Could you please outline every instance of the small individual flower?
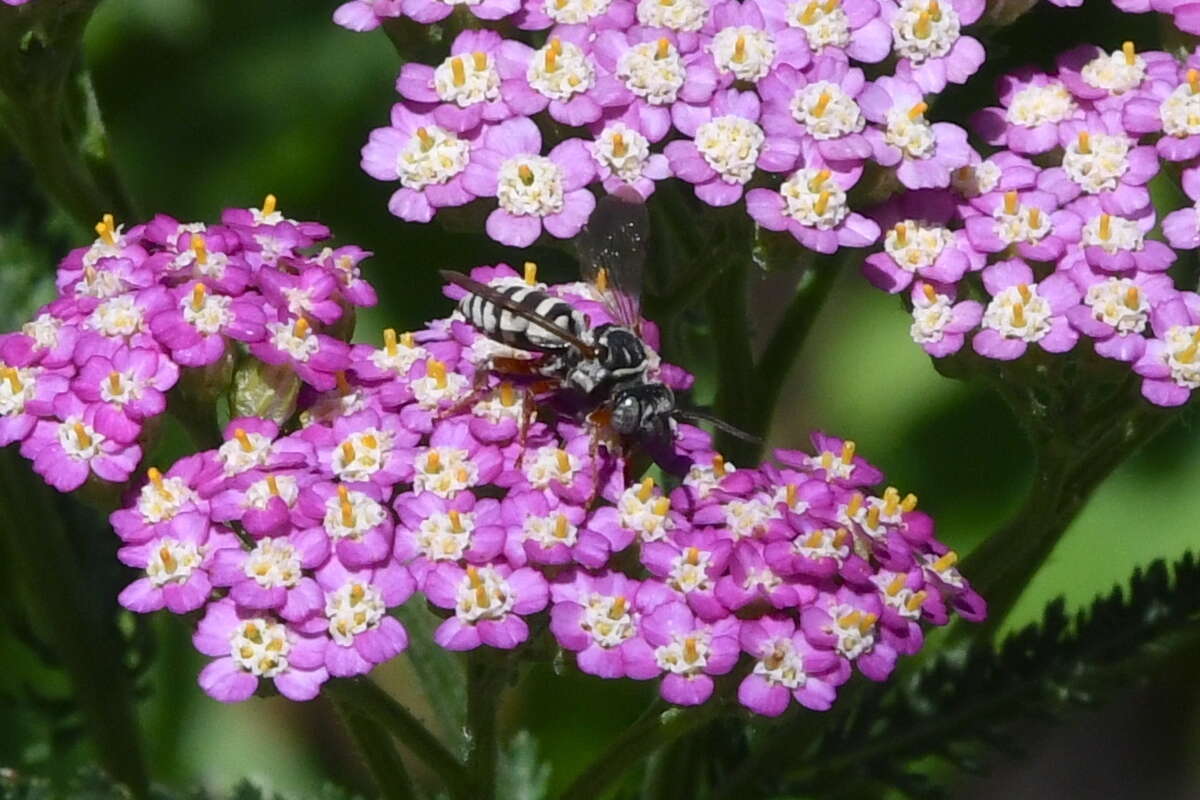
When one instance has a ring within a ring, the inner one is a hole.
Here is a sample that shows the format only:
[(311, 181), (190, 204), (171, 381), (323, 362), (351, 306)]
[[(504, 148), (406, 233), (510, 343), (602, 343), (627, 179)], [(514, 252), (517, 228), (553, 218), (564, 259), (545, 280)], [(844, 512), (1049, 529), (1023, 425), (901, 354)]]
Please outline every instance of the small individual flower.
[(940, 93), (948, 83), (963, 84), (983, 65), (986, 53), (978, 40), (962, 34), (962, 28), (975, 23), (983, 13), (986, 4), (978, 0), (951, 0), (939, 3), (926, 0), (881, 0), (882, 16), (890, 24), (892, 31), (892, 49), (899, 58), (895, 75), (914, 81), (926, 93)]
[(261, 271), (258, 275), (258, 286), (269, 303), (276, 309), (284, 310), (291, 317), (303, 317), (330, 326), (341, 318), (343, 310), (337, 299), (337, 282), (334, 276), (318, 265), (297, 267), (298, 275), (277, 270)]
[(889, 54), (892, 43), (891, 32), (887, 23), (881, 16), (881, 3), (874, 0), (757, 0), (769, 28), (775, 31), (788, 28), (798, 29), (804, 33), (811, 51), (816, 55), (844, 57), (863, 63), (876, 63), (884, 60)]
[(112, 352), (111, 356), (95, 354), (84, 363), (72, 384), (72, 389), (82, 400), (95, 405), (97, 423), (107, 434), (122, 442), (131, 442), (139, 435), (143, 422), (162, 413), (166, 407), (165, 393), (178, 381), (179, 369), (174, 362), (152, 349), (130, 349), (122, 347)]
[(959, 214), (964, 217), (972, 216), (989, 207), (988, 202), (979, 199), (995, 192), (1022, 191), (1034, 188), (1040, 170), (1030, 161), (1010, 151), (1002, 150), (985, 159), (972, 152), (970, 164), (956, 169), (951, 177), (951, 189), (967, 202), (959, 205)]
[(501, 48), (505, 60), (513, 64), (515, 75), (505, 80), (502, 86), (504, 96), (517, 113), (528, 117), (547, 109), (552, 119), (565, 125), (578, 126), (596, 122), (604, 110), (595, 96), (597, 69), (591, 53), (590, 30), (582, 26), (561, 26), (553, 30), (545, 46), (535, 50), (517, 41), (506, 41)]
[(622, 187), (630, 187), (645, 200), (654, 192), (655, 182), (671, 177), (671, 171), (667, 157), (663, 153), (650, 153), (650, 140), (637, 128), (619, 120), (603, 124), (595, 133), (594, 141), (585, 143), (596, 164), (597, 174), (605, 190), (612, 194)]
[(1099, 111), (1119, 110), (1128, 103), (1139, 98), (1145, 89), (1151, 89), (1160, 82), (1177, 83), (1179, 69), (1177, 60), (1167, 52), (1137, 52), (1133, 42), (1127, 40), (1120, 49), (1110, 53), (1094, 45), (1081, 45), (1059, 56), (1057, 60), (1057, 76), (1073, 94)]
[(1000, 360), (1010, 360), (1020, 357), (1031, 343), (1037, 342), (1046, 352), (1059, 353), (1071, 350), (1079, 336), (1066, 319), (1066, 312), (1080, 301), (1080, 292), (1068, 276), (1060, 273), (1053, 274), (1039, 283), (1035, 282), (1032, 270), (1020, 259), (995, 263), (983, 271), (983, 282), (992, 299), (983, 313), (982, 328), (972, 339), (973, 349), (981, 355)]
[(370, 409), (334, 418), (331, 426), (312, 426), (300, 434), (314, 445), (317, 462), (326, 473), (341, 482), (354, 484), (368, 482), (384, 487), (390, 487), (411, 480), (413, 472), (413, 449), (421, 437), (402, 425), (397, 415), (380, 413)]
[(317, 568), (329, 559), (328, 542), (311, 532), (291, 532), (284, 536), (260, 538), (249, 551), (240, 547), (216, 553), (210, 572), (214, 585), (228, 588), (230, 597), (242, 608), (264, 611), (273, 611), (286, 621), (301, 623), (320, 611), (323, 603), (323, 592), (308, 572)]
[(228, 350), (227, 337), (245, 342), (259, 341), (266, 336), (265, 317), (262, 308), (262, 298), (253, 292), (236, 297), (210, 293), (204, 283), (198, 281), (183, 284), (171, 293), (171, 302), (150, 320), (150, 328), (156, 340), (171, 352), (171, 360), (183, 366), (198, 367), (217, 362)]
[(838, 438), (815, 430), (809, 438), (817, 454), (811, 456), (801, 451), (779, 449), (774, 451), (774, 457), (783, 464), (799, 469), (809, 470), (816, 477), (845, 488), (868, 487), (880, 483), (883, 479), (883, 472), (859, 455), (855, 441)]
[(109, 345), (122, 345), (133, 347), (155, 348), (155, 344), (149, 331), (151, 318), (170, 303), (169, 293), (159, 286), (134, 293), (123, 294), (101, 301), (83, 321), (81, 340), (88, 342), (88, 348), (92, 349)]
[(496, 197), (499, 207), (490, 213), (486, 225), (487, 232), (495, 240), (514, 247), (525, 247), (533, 243), (544, 229), (556, 238), (570, 238), (581, 230), (595, 206), (595, 198), (586, 188), (595, 174), (594, 164), (582, 139), (569, 139), (559, 144), (545, 156), (541, 155), (541, 133), (530, 119), (518, 118), (490, 129), (485, 135), (483, 144), (466, 170), (464, 186), (478, 196)]
[(604, 678), (620, 678), (647, 679), (657, 676), (660, 672), (651, 647), (639, 633), (639, 622), (648, 609), (646, 605), (653, 592), (639, 592), (642, 584), (620, 573), (607, 571), (594, 575), (582, 570), (573, 570), (553, 582), (550, 587), (553, 604), (550, 615), (550, 630), (562, 647), (575, 653), (576, 662), (582, 672)]
[(1146, 341), (1143, 335), (1149, 321), (1151, 308), (1172, 298), (1175, 293), (1172, 281), (1168, 275), (1134, 273), (1128, 278), (1091, 271), (1085, 264), (1077, 264), (1070, 273), (1083, 295), (1082, 303), (1066, 311), (1069, 321), (1080, 333), (1093, 339), (1096, 353), (1105, 357), (1127, 362), (1136, 361), (1144, 353)]
[(213, 496), (210, 503), (210, 514), (218, 522), (239, 522), (251, 536), (257, 537), (285, 535), (294, 525), (298, 500), (302, 489), (315, 478), (309, 473), (264, 473), (252, 469), (234, 476), (225, 482), (226, 488)]
[(717, 94), (710, 103), (702, 106), (676, 105), (673, 114), (676, 129), (693, 139), (672, 141), (664, 149), (674, 175), (692, 184), (698, 198), (714, 207), (730, 205), (741, 199), (744, 187), (754, 176), (757, 168), (772, 172), (784, 172), (794, 167), (799, 151), (799, 142), (780, 136), (767, 137), (758, 124), (760, 105), (756, 94), (730, 89)]
[(208, 519), (208, 505), (199, 495), (198, 488), (212, 468), (203, 455), (197, 454), (180, 459), (165, 474), (153, 467), (147, 470), (147, 481), (131, 495), (129, 506), (111, 513), (109, 521), (118, 535), (126, 543), (141, 543), (158, 533), (161, 527), (186, 514)]
[(807, 641), (815, 647), (832, 649), (842, 661), (842, 667), (833, 674), (840, 676), (846, 674), (849, 662), (855, 664), (866, 677), (875, 681), (886, 680), (894, 667), (898, 652), (880, 633), (878, 622), (882, 611), (878, 599), (873, 595), (859, 595), (843, 587), (834, 594), (823, 594), (816, 603), (804, 609), (801, 614), (801, 628)]
[(49, 370), (28, 364), (33, 353), (27, 350), (25, 355), (15, 358), (5, 352), (6, 348), (0, 344), (0, 447), (23, 440), (31, 434), (38, 419), (52, 415), (54, 398), (68, 390), (70, 379), (68, 373)]
[(418, 451), (414, 459), (410, 457), (413, 474), (411, 481), (414, 492), (429, 491), (448, 498), (463, 490), (495, 482), (504, 467), (504, 459), (497, 448), (481, 443), (471, 435), (469, 424), (459, 418), (440, 424), (429, 438), (429, 446)]
[(746, 195), (747, 212), (761, 227), (775, 231), (787, 231), (806, 247), (820, 253), (832, 253), (841, 247), (865, 247), (877, 241), (880, 234), (878, 224), (850, 209), (846, 195), (861, 175), (861, 168), (845, 168), (844, 163), (826, 162), (813, 142), (803, 142), (801, 146), (800, 167), (785, 180), (778, 190), (752, 188)]
[(431, 603), (442, 608), (453, 610), (454, 614), (440, 625), (434, 636), (436, 643), (449, 650), (469, 650), (484, 644), (501, 649), (511, 649), (524, 642), (529, 636), (529, 630), (523, 616), (541, 611), (548, 604), (549, 594), (547, 583), (540, 573), (529, 567), (514, 570), (505, 564), (461, 567), (453, 563), (441, 562), (428, 573), (423, 590)]
[(141, 459), (142, 451), (137, 444), (124, 443), (101, 430), (97, 406), (87, 405), (72, 393), (59, 395), (54, 402), (54, 418), (43, 418), (37, 422), (32, 433), (21, 443), (20, 454), (33, 462), (33, 469), (50, 485), (62, 492), (74, 491), (84, 484), (92, 472), (101, 480), (117, 483), (126, 481)]
[(513, 111), (502, 94), (500, 64), (502, 37), (490, 30), (465, 30), (456, 37), (450, 48), (450, 55), (437, 67), (411, 62), (404, 64), (396, 83), (397, 92), (407, 100), (421, 104), (437, 104), (431, 113), (437, 124), (448, 131), (461, 134), (476, 128), (481, 122), (496, 123), (513, 116)]
[(517, 27), (523, 30), (541, 30), (559, 25), (581, 25), (595, 31), (611, 28), (619, 30), (626, 30), (634, 25), (635, 13), (634, 3), (629, 0), (524, 0), (516, 19)]
[(836, 696), (836, 687), (845, 680), (845, 675), (838, 670), (839, 660), (833, 651), (814, 648), (791, 619), (779, 616), (765, 616), (758, 619), (743, 622), (739, 636), (742, 649), (756, 659), (753, 669), (739, 685), (738, 698), (743, 705), (755, 712), (767, 716), (778, 716), (786, 710), (792, 698), (808, 709), (819, 711), (829, 710)]
[(291, 366), (299, 378), (320, 391), (329, 391), (337, 385), (336, 374), (349, 367), (349, 347), (343, 342), (324, 334), (316, 333), (308, 319), (303, 316), (292, 318), (286, 316), (279, 320), (266, 322), (266, 339), (250, 344), (250, 351), (257, 358), (267, 364)]
[(325, 665), (331, 676), (344, 677), (365, 674), (375, 666), (389, 660), (408, 648), (408, 635), (403, 625), (387, 613), (388, 609), (403, 604), (414, 592), (414, 581), (403, 566), (393, 563), (370, 569), (350, 570), (334, 557), (317, 571), (317, 580), (325, 594), (324, 609), (329, 640), (325, 653)]
[(515, 566), (523, 566), (527, 564), (567, 564), (573, 560), (573, 550), (578, 544), (583, 533), (581, 529), (587, 515), (582, 507), (564, 503), (554, 496), (540, 491), (523, 491), (509, 494), (501, 503), (501, 515), (508, 531), (505, 555), (509, 563)]
[(308, 487), (299, 497), (299, 509), (303, 515), (317, 523), (312, 530), (324, 535), (331, 544), (339, 562), (351, 570), (379, 564), (393, 554), (394, 524), (392, 516), (387, 507), (384, 490), (374, 483), (343, 483), (321, 482)]
[(401, 0), (352, 0), (339, 6), (335, 11), (333, 21), (338, 25), (352, 31), (365, 32), (377, 29), (384, 19), (397, 18), (402, 16)]
[(280, 621), (271, 615), (239, 608), (230, 598), (209, 604), (193, 638), (193, 643), (201, 653), (216, 658), (200, 672), (199, 683), (206, 693), (220, 702), (238, 702), (248, 699), (257, 689), (261, 679), (270, 679), (281, 694), (296, 702), (314, 699), (329, 676), (324, 666), (327, 637), (303, 634), (294, 627)]
[(910, 335), (929, 355), (940, 358), (959, 351), (965, 340), (965, 334), (976, 327), (983, 317), (984, 307), (978, 302), (970, 299), (955, 303), (955, 288), (951, 285), (944, 285), (923, 281), (913, 283), (911, 294), (913, 323), (910, 328)]
[(703, 704), (711, 696), (714, 686), (712, 676), (728, 673), (736, 663), (739, 651), (738, 640), (739, 622), (735, 617), (725, 616), (710, 623), (702, 622), (683, 602), (666, 602), (642, 619), (641, 630), (646, 641), (653, 649), (658, 668), (667, 674), (660, 687), (661, 696), (670, 703), (686, 706)]
[(677, 103), (703, 104), (710, 99), (718, 84), (716, 70), (709, 55), (698, 48), (687, 53), (674, 33), (651, 28), (634, 28), (627, 31), (607, 30), (599, 32), (593, 46), (593, 52), (601, 71), (595, 94), (603, 106), (625, 109), (619, 119), (629, 125), (632, 119), (650, 142), (659, 142), (671, 128), (671, 109)]
[(999, 97), (1002, 107), (985, 108), (971, 116), (974, 126), (987, 143), (996, 146), (1005, 146), (1020, 154), (1033, 155), (1050, 151), (1059, 145), (1058, 125), (1064, 122), (1082, 117), (1082, 111), (1062, 82), (1030, 68), (1018, 71), (999, 80)]
[(1154, 209), (1148, 208), (1128, 216), (1119, 216), (1107, 213), (1099, 199), (1093, 196), (1082, 196), (1068, 207), (1083, 220), (1080, 242), (1087, 265), (1108, 272), (1125, 272), (1131, 270), (1147, 272), (1163, 272), (1175, 262), (1176, 254), (1166, 244), (1146, 236), (1154, 228)]
[(638, 0), (636, 7), (636, 16), (640, 26), (669, 30), (676, 36), (681, 50), (688, 52), (695, 50), (701, 40), (700, 31), (708, 26), (711, 8), (711, 0)]
[(1134, 371), (1143, 377), (1141, 390), (1143, 397), (1156, 405), (1170, 407), (1182, 405), (1189, 400), (1192, 390), (1200, 386), (1200, 361), (1196, 360), (1200, 347), (1200, 297), (1190, 292), (1181, 292), (1176, 296), (1153, 307), (1150, 313), (1150, 323), (1154, 337), (1147, 340), (1143, 354), (1134, 364)]
[(1132, 215), (1149, 206), (1150, 196), (1146, 184), (1158, 171), (1158, 157), (1150, 145), (1139, 146), (1122, 128), (1116, 114), (1112, 112), (1103, 116), (1091, 115), (1086, 119), (1065, 122), (1059, 128), (1063, 152), (1062, 167), (1044, 170), (1038, 180), (1039, 189), (1053, 193), (1061, 203), (1066, 203), (1083, 193), (1098, 197), (1104, 209), (1111, 214)]
[(929, 105), (924, 101), (921, 88), (906, 80), (883, 77), (865, 89), (859, 99), (863, 114), (870, 121), (883, 127), (868, 129), (865, 134), (873, 149), (875, 161), (883, 166), (896, 168), (896, 174), (902, 184), (909, 189), (944, 188), (950, 186), (951, 172), (970, 163), (971, 153), (965, 131), (953, 124), (943, 122), (929, 123), (924, 116)]
[(950, 230), (949, 225), (955, 214), (954, 197), (944, 192), (907, 192), (875, 213), (875, 218), (885, 230), (883, 237), (884, 251), (867, 257), (863, 266), (864, 275), (878, 288), (894, 293), (907, 289), (916, 278), (947, 284), (954, 284), (967, 272), (982, 269), (987, 259), (972, 247), (964, 230)]
[(713, 620), (726, 616), (729, 611), (715, 596), (717, 581), (725, 572), (732, 553), (732, 543), (708, 531), (693, 531), (677, 534), (668, 540), (647, 542), (641, 546), (641, 561), (650, 573), (661, 580), (665, 587), (675, 593), (701, 618)]
[(158, 536), (142, 543), (126, 545), (118, 551), (118, 557), (125, 565), (142, 570), (142, 575), (120, 593), (118, 601), (122, 606), (138, 613), (148, 613), (165, 607), (173, 613), (184, 614), (200, 608), (209, 598), (213, 585), (210, 575), (215, 559), (222, 550), (238, 550), (241, 544), (233, 532), (223, 528), (212, 528), (201, 515), (182, 515), (174, 518), (161, 528)]
[(455, 0), (402, 0), (401, 5), (404, 15), (422, 24), (429, 24), (442, 21), (452, 13), (457, 6), (464, 5), (475, 16), (482, 20), (499, 20), (514, 14), (520, 6), (519, 0), (476, 0), (472, 2), (459, 2)]
[(1190, 250), (1200, 247), (1200, 170), (1193, 168), (1183, 170), (1180, 183), (1187, 197), (1193, 201), (1193, 205), (1172, 212), (1163, 219), (1162, 231), (1171, 247), (1178, 249)]
[(776, 609), (796, 608), (815, 599), (817, 592), (813, 587), (792, 581), (776, 573), (764, 557), (762, 543), (743, 540), (735, 544), (728, 573), (719, 579), (716, 586), (716, 597), (724, 606), (732, 611), (737, 611), (756, 601), (764, 601)]
[(846, 162), (859, 163), (871, 156), (871, 145), (863, 134), (867, 121), (857, 100), (867, 85), (862, 71), (839, 59), (825, 56), (816, 58), (808, 71), (803, 73), (783, 64), (759, 82), (758, 91), (764, 102), (762, 125), (766, 133), (799, 140), (808, 139), (813, 141), (822, 158), (830, 162)]
[(806, 36), (801, 30), (790, 26), (768, 26), (758, 2), (738, 2), (727, 0), (714, 5), (711, 18), (712, 37), (706, 46), (711, 53), (723, 86), (738, 82), (755, 83), (769, 73), (776, 64), (786, 64), (796, 69), (804, 69), (811, 62), (811, 53)]
[(210, 457), (220, 476), (214, 481), (209, 481), (204, 488), (203, 495), (210, 496), (214, 490), (211, 485), (216, 483), (216, 489), (222, 488), (224, 480), (252, 469), (292, 469), (312, 463), (313, 453), (311, 445), (300, 439), (291, 436), (275, 441), (279, 433), (279, 425), (272, 421), (254, 417), (244, 417), (231, 420), (226, 426), (223, 433), (224, 442)]
[(978, 206), (982, 213), (968, 218), (965, 223), (968, 239), (976, 250), (986, 253), (1000, 253), (1011, 247), (1023, 258), (1035, 261), (1051, 261), (1061, 257), (1069, 243), (1079, 242), (1082, 222), (1074, 212), (1060, 208), (1057, 200), (1051, 193), (1038, 191), (1020, 193), (1014, 190), (1001, 193), (996, 193), (980, 198)]

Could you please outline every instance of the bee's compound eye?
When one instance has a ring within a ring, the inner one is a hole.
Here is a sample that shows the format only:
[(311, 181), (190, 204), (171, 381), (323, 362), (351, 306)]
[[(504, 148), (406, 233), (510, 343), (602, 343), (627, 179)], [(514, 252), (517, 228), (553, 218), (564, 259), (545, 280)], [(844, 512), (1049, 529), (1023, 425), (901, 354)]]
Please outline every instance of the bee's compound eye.
[(623, 395), (618, 397), (613, 407), (611, 423), (613, 428), (620, 434), (627, 435), (634, 433), (639, 428), (640, 405), (637, 399), (631, 395)]

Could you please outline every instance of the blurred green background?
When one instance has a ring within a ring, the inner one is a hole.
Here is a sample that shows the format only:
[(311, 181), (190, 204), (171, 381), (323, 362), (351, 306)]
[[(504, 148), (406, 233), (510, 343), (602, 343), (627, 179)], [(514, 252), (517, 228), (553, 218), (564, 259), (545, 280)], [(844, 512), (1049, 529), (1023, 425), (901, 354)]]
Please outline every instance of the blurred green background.
[[(366, 275), (380, 290), (382, 305), (360, 318), (358, 338), (373, 339), (381, 327), (409, 328), (450, 310), (435, 284), (435, 270), (524, 258), (477, 236), (399, 222), (385, 209), (391, 189), (358, 170), (359, 149), (372, 128), (386, 124), (399, 59), (383, 33), (356, 36), (329, 22), (335, 3), (306, 0), (105, 0), (88, 29), (86, 55), (112, 139), (115, 161), (142, 216), (161, 211), (185, 219), (215, 219), (223, 207), (255, 205), (271, 191), (289, 216), (327, 222), (340, 239), (375, 251)], [(803, 447), (813, 427), (852, 438), (902, 491), (914, 491), (938, 521), (943, 540), (966, 551), (1018, 505), (1029, 480), (1029, 451), (1008, 410), (988, 392), (941, 378), (908, 336), (909, 319), (895, 299), (871, 289), (858, 274), (842, 275), (788, 382), (770, 440), (776, 446)], [(157, 646), (141, 715), (153, 776), (173, 786), (203, 784), (222, 791), (244, 776), (303, 798), (328, 779), (367, 791), (368, 779), (347, 750), (337, 717), (323, 701), (301, 706), (274, 699), (226, 708), (203, 697), (194, 680), (198, 665), (182, 621), (164, 616), (152, 621)], [(1185, 659), (1095, 714), (1082, 716), (1052, 732), (1030, 730), (1028, 757), (1000, 765), (992, 778), (963, 785), (962, 797), (1185, 797), (1198, 795), (1195, 659)], [(1180, 554), (1195, 543), (1200, 512), (1200, 443), (1191, 414), (1118, 470), (1087, 506), (1023, 600), (1012, 624), (1034, 620), (1047, 600), (1061, 593), (1075, 606), (1127, 578), (1133, 566)], [(551, 782), (564, 781), (606, 740), (637, 716), (652, 690), (649, 686), (607, 683), (546, 668), (527, 673), (505, 708), (509, 726), (527, 727), (556, 768)], [(1157, 37), (1152, 18), (1121, 18), (1100, 0), (1079, 11), (1040, 10), (992, 47), (989, 74), (946, 96), (944, 108), (989, 103), (989, 80), (1002, 68), (1041, 58), (1088, 39), (1113, 49), (1132, 36), (1143, 50)], [(22, 163), (8, 150), (0, 151), (5, 177), (0, 211), (37, 237), (0, 237), (0, 292), (6, 300), (5, 330), (18, 323), (13, 312), (46, 295), (47, 256), (86, 241), (73, 227), (53, 217), (43, 225), (43, 202)], [(23, 762), (64, 775), (87, 757), (67, 736), (51, 749), (36, 735), (37, 719), (12, 698), (62, 697), (63, 681), (31, 654), (16, 620), (0, 620), (0, 717), (0, 765)], [(99, 577), (119, 585), (111, 555), (116, 541), (96, 519), (83, 519), (75, 532), (91, 535)], [(402, 657), (381, 671), (386, 686), (433, 720)], [(774, 277), (757, 286), (754, 319), (771, 319)], [(534, 253), (557, 277), (567, 277), (570, 264), (554, 252)], [(688, 367), (705, 372), (701, 353)]]

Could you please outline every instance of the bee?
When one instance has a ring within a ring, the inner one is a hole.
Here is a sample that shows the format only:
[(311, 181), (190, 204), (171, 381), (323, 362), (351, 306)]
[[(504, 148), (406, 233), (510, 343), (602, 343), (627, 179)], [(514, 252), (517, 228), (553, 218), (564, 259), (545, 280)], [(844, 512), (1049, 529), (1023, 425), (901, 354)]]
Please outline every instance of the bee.
[(582, 398), (590, 419), (605, 418), (613, 431), (622, 436), (659, 443), (673, 439), (676, 417), (712, 421), (725, 430), (741, 432), (703, 413), (679, 409), (673, 390), (653, 375), (659, 358), (643, 337), (640, 299), (648, 240), (648, 215), (639, 195), (631, 192), (610, 194), (601, 200), (577, 242), (582, 278), (593, 288), (613, 322), (593, 326), (585, 315), (565, 301), (527, 284), (485, 285), (460, 273), (443, 271), (441, 276), (468, 292), (459, 302), (458, 313), (484, 336), (502, 344), (539, 355), (532, 368), (535, 374)]

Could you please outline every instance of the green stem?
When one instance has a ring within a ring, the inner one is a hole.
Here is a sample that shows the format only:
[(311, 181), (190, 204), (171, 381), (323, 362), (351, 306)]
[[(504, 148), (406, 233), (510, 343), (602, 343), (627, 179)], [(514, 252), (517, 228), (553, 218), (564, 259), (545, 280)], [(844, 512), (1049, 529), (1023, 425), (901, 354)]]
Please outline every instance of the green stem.
[(342, 715), (348, 731), (373, 777), (380, 798), (384, 800), (413, 800), (417, 797), (406, 769), (385, 728), (339, 698), (333, 701)]
[[(754, 361), (752, 336), (747, 305), (747, 266), (739, 257), (749, 260), (749, 256), (735, 250), (727, 263), (719, 263), (714, 267), (720, 271), (707, 296), (713, 346), (716, 354), (717, 393), (715, 403), (717, 415), (725, 421), (744, 430), (753, 426), (754, 398), (757, 389), (754, 385)], [(757, 446), (721, 432), (717, 438), (718, 448), (736, 463), (754, 463)]]
[(433, 772), (437, 775), (449, 794), (456, 800), (475, 800), (478, 796), (464, 767), (426, 727), (409, 711), (376, 685), (365, 679), (331, 681), (326, 691), (346, 708), (363, 717), (372, 720), (387, 730)]
[(106, 612), (114, 610), (110, 603), (100, 602), (86, 592), (85, 565), (81, 564), (55, 505), (56, 495), (10, 450), (0, 452), (0, 549), (22, 582), (32, 624), (47, 636), (70, 678), (74, 695), (90, 732), (92, 745), (103, 768), (117, 781), (126, 785), (136, 799), (148, 796), (148, 783), (130, 676), (122, 660), (121, 639)]
[(476, 650), (468, 655), (467, 722), (470, 740), (467, 768), (476, 789), (477, 800), (492, 800), (495, 790), (498, 746), (496, 720), (497, 702), (503, 669), (492, 662), (492, 654)]
[(684, 709), (674, 708), (664, 710), (665, 703), (657, 700), (645, 713), (608, 746), (604, 752), (556, 796), (556, 800), (587, 800), (600, 797), (633, 767), (668, 744), (693, 731), (719, 713), (719, 704), (713, 700), (702, 706)]

